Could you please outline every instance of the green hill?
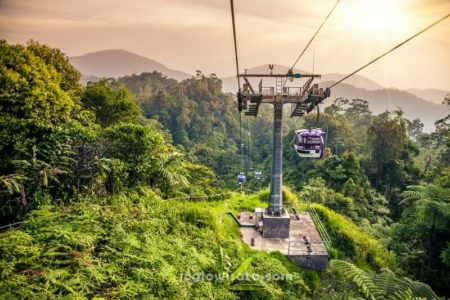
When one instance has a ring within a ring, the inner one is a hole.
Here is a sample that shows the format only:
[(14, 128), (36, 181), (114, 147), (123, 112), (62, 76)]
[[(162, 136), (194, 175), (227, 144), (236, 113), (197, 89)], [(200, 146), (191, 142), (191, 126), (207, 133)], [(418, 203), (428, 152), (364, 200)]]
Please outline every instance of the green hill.
[[(218, 299), (291, 299), (332, 297), (351, 294), (359, 295), (356, 286), (347, 286), (340, 282), (331, 270), (319, 273), (298, 267), (280, 254), (254, 251), (241, 242), (236, 224), (226, 213), (256, 206), (263, 206), (266, 192), (250, 195), (234, 193), (228, 199), (205, 201), (164, 201), (149, 189), (143, 188), (111, 197), (88, 199), (69, 205), (48, 205), (32, 212), (23, 224), (0, 235), (0, 257), (1, 273), (0, 294), (9, 299), (23, 298), (36, 299), (60, 297), (70, 299), (137, 299), (197, 299), (201, 298)], [(350, 256), (344, 250), (340, 255), (341, 259), (367, 260), (369, 268), (394, 267), (394, 259), (378, 242), (361, 231), (343, 217), (322, 206), (315, 206), (322, 216), (327, 227), (333, 234), (337, 249), (354, 249)], [(238, 269), (249, 276), (233, 279), (232, 275)], [(248, 266), (244, 265), (250, 257), (252, 263)]]

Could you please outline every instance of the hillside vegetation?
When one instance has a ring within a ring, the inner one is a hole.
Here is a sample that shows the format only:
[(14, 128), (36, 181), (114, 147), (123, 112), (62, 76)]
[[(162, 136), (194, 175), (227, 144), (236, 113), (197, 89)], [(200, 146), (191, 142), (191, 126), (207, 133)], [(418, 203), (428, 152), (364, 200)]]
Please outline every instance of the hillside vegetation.
[[(25, 45), (13, 45), (0, 40), (0, 207), (2, 232), (0, 236), (0, 298), (11, 299), (69, 298), (136, 299), (212, 298), (221, 299), (383, 298), (387, 294), (396, 299), (422, 297), (433, 299), (439, 296), (450, 296), (450, 116), (436, 120), (433, 134), (424, 133), (420, 119), (408, 120), (401, 109), (374, 115), (365, 99), (336, 99), (317, 116), (309, 115), (299, 121), (286, 118), (284, 126), (284, 198), (288, 207), (316, 211), (331, 238), (332, 268), (319, 273), (296, 266), (279, 253), (254, 252), (241, 241), (237, 227), (226, 213), (267, 206), (272, 142), (272, 113), (270, 107), (261, 108), (258, 118), (240, 118), (233, 95), (223, 93), (221, 80), (213, 74), (206, 76), (199, 71), (197, 75), (179, 82), (155, 72), (81, 84), (79, 73), (60, 50), (33, 41)], [(325, 156), (320, 160), (301, 160), (292, 149), (294, 129), (318, 126), (327, 131)], [(237, 193), (236, 174), (247, 172), (246, 190), (260, 191), (247, 195)], [(215, 278), (196, 280), (198, 274), (209, 274)], [(240, 276), (247, 272), (260, 275), (256, 279)], [(261, 181), (253, 175), (256, 170), (264, 172)], [(269, 270), (278, 276), (268, 278), (264, 276)]]
[[(253, 251), (240, 240), (237, 227), (226, 214), (228, 208), (239, 210), (250, 205), (264, 205), (262, 194), (250, 196), (235, 193), (230, 199), (208, 202), (164, 201), (148, 188), (104, 198), (87, 198), (69, 205), (46, 205), (28, 215), (26, 221), (17, 228), (1, 234), (0, 254), (2, 267), (0, 293), (8, 299), (15, 298), (43, 299), (57, 296), (80, 299), (89, 298), (103, 299), (136, 298), (196, 299), (200, 298), (221, 299), (298, 299), (310, 297), (337, 297), (341, 294), (333, 290), (343, 288), (338, 280), (331, 286), (319, 284), (321, 280), (328, 282), (335, 277), (332, 270), (319, 274), (301, 269), (279, 254)], [(369, 253), (373, 258), (373, 267), (377, 267), (381, 261), (386, 268), (389, 256), (373, 239), (357, 229), (342, 217), (323, 207), (317, 206), (322, 213), (332, 216), (324, 222), (329, 229), (339, 226), (347, 238), (347, 244), (336, 244), (339, 249), (354, 248), (353, 259), (364, 260)], [(244, 269), (246, 273), (261, 275), (258, 280), (251, 279), (228, 281), (224, 279), (196, 280), (196, 276), (203, 274), (228, 274), (232, 279), (231, 274), (250, 258), (252, 263)], [(290, 274), (287, 280), (274, 280), (265, 277), (268, 270), (273, 274)], [(358, 286), (345, 287), (345, 294), (359, 295)], [(341, 258), (349, 258), (343, 254)]]

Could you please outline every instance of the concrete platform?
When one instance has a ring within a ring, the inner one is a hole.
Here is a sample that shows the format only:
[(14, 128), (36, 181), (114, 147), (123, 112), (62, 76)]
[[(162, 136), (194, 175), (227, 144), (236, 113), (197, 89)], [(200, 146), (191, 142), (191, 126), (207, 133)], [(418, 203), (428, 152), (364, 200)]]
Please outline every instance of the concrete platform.
[(305, 212), (296, 215), (290, 214), (289, 238), (264, 238), (262, 234), (261, 229), (258, 225), (259, 221), (255, 212), (241, 212), (239, 216), (240, 223), (248, 226), (252, 225), (255, 227), (240, 227), (240, 231), (244, 242), (252, 248), (256, 250), (271, 251), (278, 251), (297, 263), (301, 266), (312, 268), (318, 270), (324, 270), (328, 265), (328, 253), (324, 244), (321, 240), (320, 236), (316, 229), (315, 225), (309, 214)]
[[(244, 211), (244, 212), (239, 213), (237, 217), (240, 223), (244, 226), (256, 226), (256, 225), (259, 220), (256, 219), (256, 214), (253, 212), (248, 212)], [(252, 227), (251, 229), (253, 229)]]

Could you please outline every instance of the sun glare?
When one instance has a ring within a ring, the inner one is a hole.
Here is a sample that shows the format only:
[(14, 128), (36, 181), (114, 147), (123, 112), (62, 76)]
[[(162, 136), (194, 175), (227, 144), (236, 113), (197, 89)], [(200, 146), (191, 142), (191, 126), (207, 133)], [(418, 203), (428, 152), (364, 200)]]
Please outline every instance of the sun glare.
[(349, 5), (346, 14), (348, 18), (347, 21), (352, 23), (353, 27), (364, 33), (384, 33), (401, 29), (405, 26), (404, 20), (404, 16), (401, 10), (400, 3), (402, 1), (392, 0), (357, 0), (359, 1), (354, 1), (350, 8)]

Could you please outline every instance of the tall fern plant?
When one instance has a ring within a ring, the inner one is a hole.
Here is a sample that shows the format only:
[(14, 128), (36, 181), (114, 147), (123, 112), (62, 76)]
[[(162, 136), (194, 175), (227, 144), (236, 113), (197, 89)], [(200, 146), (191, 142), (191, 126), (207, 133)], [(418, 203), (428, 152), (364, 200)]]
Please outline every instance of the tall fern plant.
[(383, 269), (381, 273), (366, 272), (362, 270), (350, 263), (339, 260), (331, 260), (331, 267), (346, 279), (354, 283), (359, 291), (368, 299), (375, 300), (383, 300), (387, 299), (392, 300), (434, 299), (439, 299), (437, 296), (429, 286), (423, 283), (414, 281), (405, 277), (401, 278), (396, 276), (393, 272), (388, 269)]

